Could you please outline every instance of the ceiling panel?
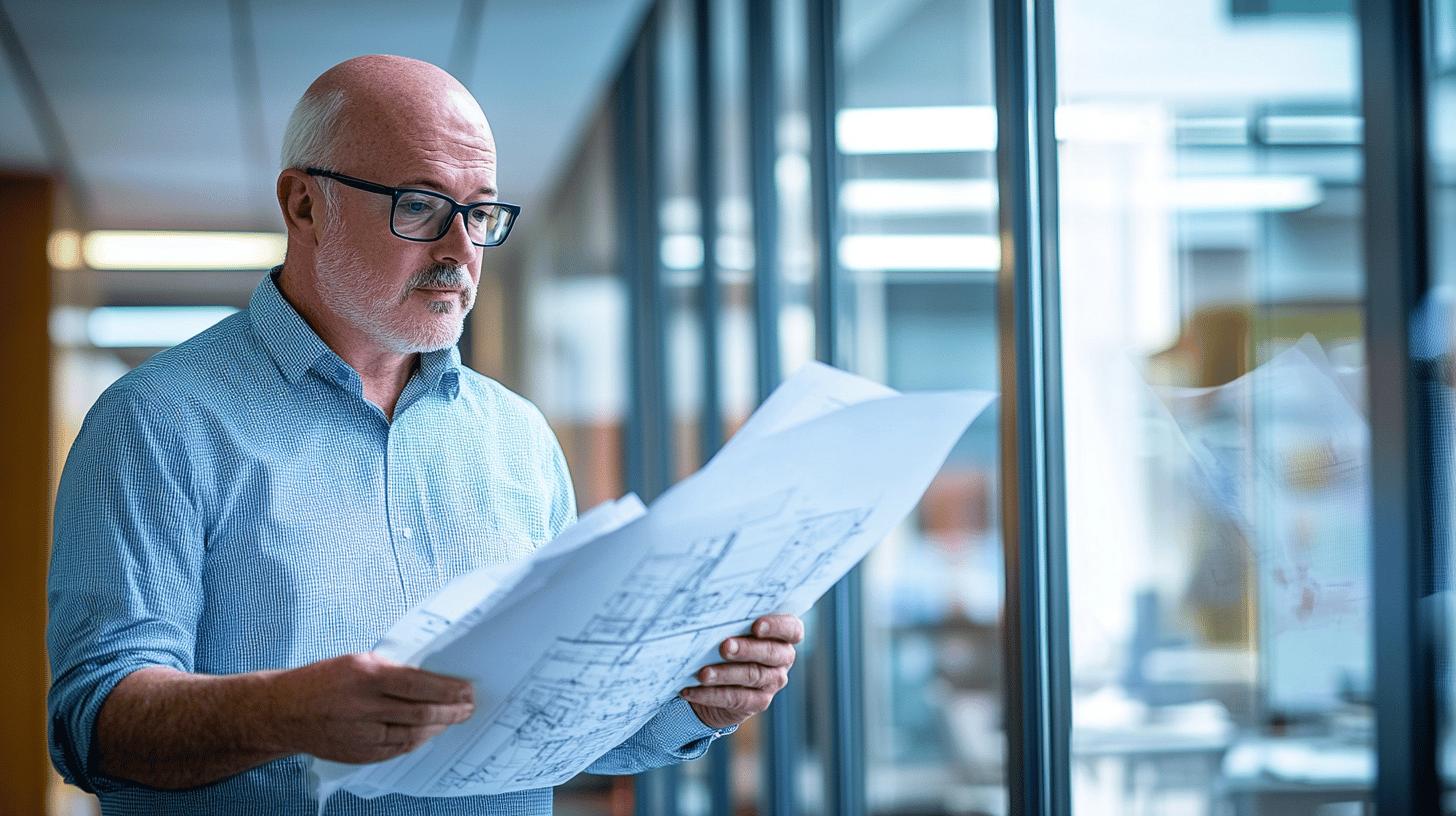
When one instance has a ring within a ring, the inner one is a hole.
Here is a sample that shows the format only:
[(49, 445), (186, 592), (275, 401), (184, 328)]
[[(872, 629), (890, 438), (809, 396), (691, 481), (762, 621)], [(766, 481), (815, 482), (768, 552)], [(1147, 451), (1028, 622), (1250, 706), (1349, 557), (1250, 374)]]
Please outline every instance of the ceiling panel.
[[(237, 202), (244, 187), (242, 142), (230, 52), (230, 29), (225, 2), (154, 1), (141, 6), (123, 3), (58, 3), (41, 0), (7, 0), (6, 6), (61, 123), (92, 203), (92, 225), (140, 227), (170, 222), (189, 223), (199, 218), (199, 198)], [(110, 179), (134, 179), (144, 176), (167, 195), (150, 197), (139, 207), (135, 184), (110, 185)]]
[[(50, 0), (4, 0), (60, 121), (93, 202), (91, 228), (191, 228), (280, 229), (272, 187), (284, 125), (294, 103), (316, 75), (343, 59), (365, 53), (394, 53), (423, 59), (448, 68), (460, 16), (460, 2), (402, 3), (379, 0), (323, 0), (308, 3), (256, 0), (249, 4), (257, 57), (262, 109), (257, 122), (240, 102), (234, 72), (234, 29), (225, 0), (152, 0), (130, 3), (61, 3)], [(501, 153), (501, 182), (505, 193), (527, 206), (544, 198), (544, 186), (556, 179), (648, 4), (647, 0), (486, 0), (470, 85), (492, 121)], [(6, 73), (0, 71), (0, 167), (38, 166), (47, 160), (17, 88)], [(248, 153), (248, 129), (262, 136), (266, 158)]]
[(470, 87), (490, 118), (500, 154), (499, 183), (504, 196), (529, 206), (543, 201), (579, 144), (584, 127), (613, 80), (650, 4), (644, 0), (553, 0), (549, 2), (488, 2)]
[(16, 78), (11, 69), (9, 60), (0, 60), (0, 140), (8, 169), (20, 170), (41, 170), (48, 166), (48, 155), (30, 111), (25, 104)]

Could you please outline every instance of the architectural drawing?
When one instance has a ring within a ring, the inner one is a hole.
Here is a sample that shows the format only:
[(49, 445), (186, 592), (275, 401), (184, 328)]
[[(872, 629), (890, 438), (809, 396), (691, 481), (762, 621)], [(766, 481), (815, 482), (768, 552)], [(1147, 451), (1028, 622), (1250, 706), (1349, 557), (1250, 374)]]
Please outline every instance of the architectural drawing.
[(496, 794), (562, 784), (643, 728), (706, 665), (722, 661), (717, 649), (726, 637), (746, 634), (752, 621), (768, 613), (803, 614), (909, 513), (969, 423), (995, 399), (993, 393), (971, 392), (902, 395), (844, 372), (815, 364), (781, 385), (706, 467), (657, 498), (649, 511), (633, 495), (594, 509), (527, 559), (462, 575), (403, 618), (381, 643), (414, 666), (471, 680), (489, 706), (407, 755), (363, 767), (315, 759), (309, 769), (321, 802), (340, 789), (371, 797), (392, 793), (431, 796)]
[[(632, 723), (631, 734), (678, 691), (725, 637), (740, 632), (757, 617), (779, 610), (788, 593), (816, 577), (826, 568), (830, 555), (860, 533), (870, 508), (860, 507), (795, 519), (790, 512), (790, 494), (775, 502), (775, 515), (757, 517), (721, 534), (698, 538), (676, 549), (669, 546), (655, 548), (635, 566), (621, 586), (574, 636), (558, 638), (506, 701), (492, 728), (440, 777), (436, 789), (442, 794), (483, 785), (509, 784), (548, 777), (568, 778), (623, 739), (623, 723)], [(654, 697), (644, 702), (640, 690), (654, 689)]]

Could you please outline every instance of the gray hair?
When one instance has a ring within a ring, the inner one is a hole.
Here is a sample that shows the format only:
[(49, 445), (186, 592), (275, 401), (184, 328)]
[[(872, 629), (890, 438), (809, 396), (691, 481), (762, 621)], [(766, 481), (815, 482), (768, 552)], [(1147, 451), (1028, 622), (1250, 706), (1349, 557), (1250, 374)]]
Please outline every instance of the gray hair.
[[(346, 99), (346, 93), (340, 88), (319, 93), (305, 93), (295, 106), (286, 125), (281, 155), (281, 169), (316, 167), (323, 169), (334, 169), (334, 145)], [(326, 206), (326, 218), (334, 211), (334, 191), (331, 184), (319, 184)]]
[(346, 100), (346, 93), (341, 88), (317, 93), (305, 93), (295, 106), (286, 125), (281, 156), (282, 169), (314, 167), (331, 168), (333, 144)]

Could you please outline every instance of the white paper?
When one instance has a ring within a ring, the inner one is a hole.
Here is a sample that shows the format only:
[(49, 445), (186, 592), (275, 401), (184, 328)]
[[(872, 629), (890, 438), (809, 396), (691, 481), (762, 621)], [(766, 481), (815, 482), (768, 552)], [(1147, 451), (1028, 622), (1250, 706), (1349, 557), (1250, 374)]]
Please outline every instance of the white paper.
[[(442, 626), (424, 617), (388, 638), (430, 671), (470, 679), (476, 688), (477, 714), (408, 755), (366, 767), (314, 761), (319, 800), (342, 788), (363, 796), (403, 793), (420, 796), (496, 794), (562, 784), (641, 728), (709, 663), (718, 662), (717, 647), (725, 637), (742, 634), (761, 615), (783, 611), (801, 615), (910, 512), (964, 430), (995, 396), (981, 391), (904, 395), (816, 363), (786, 382), (707, 466), (663, 495), (644, 515), (633, 499), (585, 515), (578, 524), (518, 566), (480, 571), (481, 584), (455, 581), (421, 607), (455, 623)], [(476, 603), (461, 615), (461, 603)]]
[[(1216, 388), (1155, 390), (1188, 447), (1204, 483), (1204, 508), (1234, 524), (1247, 543), (1257, 578), (1261, 672), (1268, 703), (1286, 711), (1321, 710), (1339, 704), (1350, 687), (1363, 688), (1369, 675), (1370, 474), (1368, 424), (1314, 337), (1308, 336), (1242, 377)], [(1240, 573), (1222, 575), (1210, 572), (1202, 577), (1235, 592), (1243, 592), (1247, 578)]]

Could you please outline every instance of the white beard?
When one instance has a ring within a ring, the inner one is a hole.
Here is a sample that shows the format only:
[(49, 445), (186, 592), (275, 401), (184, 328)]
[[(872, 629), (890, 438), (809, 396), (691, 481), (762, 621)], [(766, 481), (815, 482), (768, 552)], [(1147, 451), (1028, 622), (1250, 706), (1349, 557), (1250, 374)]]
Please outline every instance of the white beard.
[(475, 301), (476, 287), (465, 268), (456, 269), (456, 283), (463, 282), (464, 290), (460, 297), (457, 310), (448, 304), (433, 302), (426, 307), (430, 312), (441, 316), (424, 322), (406, 313), (402, 307), (413, 289), (430, 277), (428, 268), (416, 274), (402, 288), (374, 276), (369, 265), (358, 252), (340, 240), (341, 223), (327, 224), (315, 258), (317, 292), (323, 304), (383, 347), (400, 354), (436, 351), (450, 348), (458, 342), (463, 331), (464, 321)]

